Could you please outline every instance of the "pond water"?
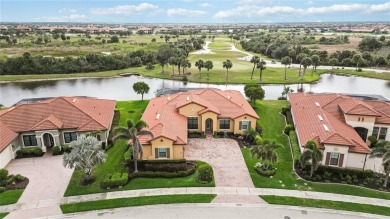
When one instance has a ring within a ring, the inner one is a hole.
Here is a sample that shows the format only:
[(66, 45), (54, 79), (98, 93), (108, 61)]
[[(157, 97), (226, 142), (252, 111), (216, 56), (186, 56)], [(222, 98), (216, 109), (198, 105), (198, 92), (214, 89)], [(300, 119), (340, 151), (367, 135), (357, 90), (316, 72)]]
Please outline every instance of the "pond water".
[[(164, 79), (148, 78), (140, 76), (131, 76), (127, 77), (89, 79), (53, 80), (28, 82), (0, 83), (0, 103), (6, 106), (10, 106), (22, 99), (29, 98), (65, 96), (87, 96), (119, 100), (134, 100), (141, 99), (141, 95), (136, 94), (133, 90), (132, 87), (135, 82), (143, 81), (149, 85), (151, 89), (149, 94), (145, 94), (144, 98), (147, 99), (154, 97), (157, 90), (163, 88), (181, 87), (196, 88), (218, 88), (223, 90), (230, 89), (238, 90), (243, 92), (244, 85), (224, 85), (206, 84), (168, 80)], [(360, 94), (381, 95), (390, 100), (390, 82), (385, 80), (367, 78), (352, 76), (342, 76), (338, 75), (324, 74), (318, 83), (312, 84), (294, 84), (289, 86), (296, 91), (302, 87), (305, 92), (332, 92), (354, 94)], [(276, 99), (280, 96), (283, 89), (283, 85), (262, 85), (265, 92), (265, 99)]]

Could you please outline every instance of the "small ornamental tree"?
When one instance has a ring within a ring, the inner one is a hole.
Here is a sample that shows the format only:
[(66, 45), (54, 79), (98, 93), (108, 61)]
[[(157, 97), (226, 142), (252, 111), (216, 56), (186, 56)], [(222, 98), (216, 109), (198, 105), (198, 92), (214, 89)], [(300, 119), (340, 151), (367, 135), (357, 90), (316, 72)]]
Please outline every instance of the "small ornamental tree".
[(142, 100), (143, 102), (143, 97), (146, 92), (146, 94), (148, 93), (150, 89), (149, 85), (144, 82), (138, 82), (133, 84), (133, 89), (137, 94), (141, 94), (142, 96)]
[(247, 98), (251, 100), (249, 101), (254, 105), (256, 101), (256, 100), (260, 100), (264, 99), (265, 93), (265, 92), (259, 84), (246, 84), (244, 88), (244, 92)]

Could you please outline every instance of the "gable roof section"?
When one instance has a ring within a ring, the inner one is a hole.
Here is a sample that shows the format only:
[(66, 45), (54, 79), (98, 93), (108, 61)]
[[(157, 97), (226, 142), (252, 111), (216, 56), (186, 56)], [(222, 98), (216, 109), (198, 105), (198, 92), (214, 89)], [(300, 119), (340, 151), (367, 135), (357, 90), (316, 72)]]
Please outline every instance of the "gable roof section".
[(2, 152), (14, 139), (18, 137), (18, 135), (17, 133), (13, 131), (3, 123), (0, 120), (0, 131), (1, 135), (0, 142), (0, 152)]
[(380, 116), (371, 106), (363, 102), (363, 101), (352, 98), (349, 98), (344, 101), (340, 103), (339, 104), (340, 109), (346, 114), (357, 115), (379, 116)]
[[(291, 108), (300, 142), (299, 142), (301, 146), (305, 145), (307, 141), (315, 139), (321, 144), (333, 144), (337, 145), (348, 146), (350, 152), (361, 153), (369, 153), (370, 151), (367, 145), (350, 125), (346, 124), (338, 115), (337, 111), (339, 106), (339, 103), (344, 101), (338, 95), (334, 95), (332, 100), (320, 101), (324, 99), (321, 95), (315, 95), (300, 93), (295, 93), (293, 94), (289, 94), (289, 99), (291, 104)], [(327, 104), (321, 105), (319, 101)], [(328, 94), (325, 98), (331, 97)], [(345, 99), (350, 97), (341, 97)]]
[(38, 123), (30, 129), (35, 130), (42, 130), (57, 129), (61, 129), (63, 125), (63, 122), (57, 118), (52, 114), (47, 118)]

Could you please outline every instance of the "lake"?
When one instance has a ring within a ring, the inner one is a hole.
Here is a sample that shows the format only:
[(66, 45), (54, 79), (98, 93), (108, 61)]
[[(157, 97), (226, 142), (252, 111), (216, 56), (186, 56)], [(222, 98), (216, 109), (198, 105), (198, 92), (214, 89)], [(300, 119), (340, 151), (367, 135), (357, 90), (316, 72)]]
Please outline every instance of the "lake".
[[(0, 84), (0, 103), (6, 106), (10, 106), (22, 99), (29, 98), (65, 96), (87, 96), (119, 100), (134, 100), (141, 99), (141, 95), (136, 94), (132, 88), (133, 84), (140, 81), (147, 83), (151, 89), (149, 94), (145, 94), (144, 98), (148, 99), (155, 97), (155, 93), (158, 89), (165, 88), (179, 87), (198, 88), (218, 88), (222, 90), (231, 89), (242, 91), (243, 93), (244, 85), (226, 85), (206, 84), (168, 80), (166, 79), (147, 78), (140, 76), (130, 76), (128, 77), (102, 78), (59, 80), (36, 81), (30, 82), (20, 82), (4, 83)], [(319, 82), (312, 84), (293, 84), (289, 86), (296, 91), (302, 87), (305, 92), (313, 92), (317, 93), (324, 92), (332, 92), (354, 94), (360, 94), (381, 95), (390, 100), (390, 82), (385, 80), (375, 79), (353, 76), (344, 76), (327, 74), (323, 74)], [(265, 99), (276, 99), (281, 95), (284, 85), (262, 85), (265, 92)]]

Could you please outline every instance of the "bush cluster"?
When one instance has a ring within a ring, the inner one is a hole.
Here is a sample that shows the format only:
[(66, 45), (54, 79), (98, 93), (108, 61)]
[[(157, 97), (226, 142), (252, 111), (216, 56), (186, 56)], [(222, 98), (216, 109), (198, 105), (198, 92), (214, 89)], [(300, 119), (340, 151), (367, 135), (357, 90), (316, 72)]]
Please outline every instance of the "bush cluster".
[(206, 137), (202, 132), (194, 131), (189, 131), (188, 134), (188, 138), (204, 138)]
[(101, 183), (101, 187), (103, 188), (107, 188), (120, 187), (124, 186), (127, 184), (129, 177), (128, 173), (115, 173), (111, 175), (111, 174), (106, 175), (106, 176)]
[(189, 176), (195, 173), (196, 169), (196, 167), (195, 165), (191, 165), (186, 171), (170, 172), (158, 172), (146, 171), (144, 172), (142, 171), (130, 174), (129, 177), (130, 179), (142, 177), (147, 178), (171, 178), (184, 177)]
[(358, 170), (342, 168), (333, 167), (329, 166), (326, 166), (320, 165), (316, 171), (316, 172), (318, 175), (322, 175), (326, 172), (328, 172), (334, 175), (338, 175), (342, 174), (343, 175), (347, 175), (351, 176), (355, 175), (359, 178), (370, 178), (374, 177), (375, 173), (374, 171), (370, 170)]
[(289, 106), (286, 106), (282, 107), (282, 114), (286, 115), (286, 113), (290, 111), (290, 107)]
[(18, 158), (26, 157), (37, 156), (41, 156), (43, 153), (42, 149), (38, 147), (29, 147), (25, 148), (21, 148), (23, 149), (17, 151), (16, 153)]
[(124, 154), (124, 159), (126, 163), (130, 162), (133, 158), (132, 148), (130, 147)]
[[(254, 165), (254, 168), (258, 174), (259, 174), (263, 176), (271, 176), (275, 175), (276, 171), (276, 170), (273, 166), (273, 165), (268, 162), (262, 162), (264, 163), (258, 162)], [(268, 168), (265, 167), (268, 166)]]
[(53, 155), (57, 155), (61, 154), (61, 148), (58, 146), (54, 146), (52, 149), (52, 153)]
[(4, 169), (0, 169), (0, 187), (5, 187), (12, 184), (14, 182), (21, 182), (25, 180), (27, 178), (19, 174), (15, 175), (9, 175), (9, 174), (8, 170)]
[(65, 153), (70, 153), (72, 149), (69, 144), (64, 144), (62, 147), (62, 149), (64, 152)]
[(145, 171), (160, 172), (173, 172), (186, 171), (189, 167), (190, 166), (185, 163), (162, 163), (162, 164), (155, 163), (153, 164), (145, 164)]
[(294, 126), (289, 124), (285, 125), (284, 129), (284, 133), (287, 135), (289, 135), (290, 131), (294, 130)]
[(212, 181), (213, 179), (213, 170), (211, 166), (207, 164), (202, 164), (198, 169), (199, 174), (197, 179), (199, 183), (200, 182), (206, 182), (208, 183)]
[(0, 193), (3, 193), (5, 191), (5, 187), (0, 187)]
[(290, 140), (293, 153), (294, 160), (294, 164), (295, 166), (299, 164), (299, 161), (301, 152), (299, 146), (296, 132), (293, 130), (292, 129), (289, 133)]
[[(138, 160), (137, 163), (139, 169), (145, 169), (145, 165), (148, 164), (158, 164), (169, 163), (167, 164), (173, 163), (177, 164), (182, 163), (187, 163), (187, 161), (186, 159), (170, 160), (160, 159), (162, 160)], [(134, 163), (131, 159), (128, 163), (127, 161), (127, 166), (131, 168), (134, 168)]]

